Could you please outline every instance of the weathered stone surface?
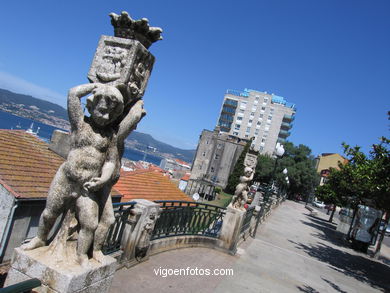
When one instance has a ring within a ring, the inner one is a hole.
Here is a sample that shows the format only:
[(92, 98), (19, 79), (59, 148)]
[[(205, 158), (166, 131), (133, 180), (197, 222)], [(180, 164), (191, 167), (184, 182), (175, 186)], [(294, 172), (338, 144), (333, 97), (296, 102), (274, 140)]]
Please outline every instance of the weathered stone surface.
[[(137, 258), (141, 257), (142, 260), (146, 260), (149, 255), (149, 250), (145, 248), (146, 254), (142, 256), (137, 255), (137, 247), (141, 248), (141, 246), (146, 247), (149, 247), (149, 241), (151, 234), (146, 232), (151, 232), (150, 228), (153, 228), (158, 216), (159, 212), (159, 204), (143, 199), (136, 199), (137, 204), (135, 206), (132, 212), (133, 213), (128, 225), (126, 226), (122, 240), (122, 248), (124, 252), (122, 259), (122, 263), (127, 266), (131, 266)], [(151, 216), (155, 218), (151, 220)], [(146, 226), (147, 230), (144, 230)]]
[(101, 36), (99, 43), (88, 74), (88, 78), (91, 82), (107, 84), (120, 87), (129, 97), (131, 101), (142, 97), (146, 88), (149, 77), (151, 73), (155, 58), (139, 41), (109, 36)]
[[(98, 287), (100, 292), (107, 292), (108, 288), (107, 283), (111, 282), (113, 276), (118, 265), (113, 257), (105, 256), (105, 265), (95, 261), (90, 261), (90, 267), (86, 269), (75, 263), (61, 262), (61, 263), (46, 257), (48, 247), (42, 247), (37, 249), (29, 251), (25, 251), (19, 248), (15, 249), (11, 270), (9, 272), (6, 282), (6, 286), (25, 280), (32, 278), (37, 278), (41, 280), (44, 285), (36, 291), (41, 292), (92, 292), (90, 291), (84, 291), (91, 287), (96, 289)], [(103, 282), (105, 287), (99, 287)]]
[(223, 223), (219, 237), (221, 241), (221, 248), (229, 251), (230, 253), (235, 254), (237, 245), (239, 239), (241, 227), (243, 222), (244, 214), (245, 216), (245, 211), (228, 206), (225, 215), (223, 219)]

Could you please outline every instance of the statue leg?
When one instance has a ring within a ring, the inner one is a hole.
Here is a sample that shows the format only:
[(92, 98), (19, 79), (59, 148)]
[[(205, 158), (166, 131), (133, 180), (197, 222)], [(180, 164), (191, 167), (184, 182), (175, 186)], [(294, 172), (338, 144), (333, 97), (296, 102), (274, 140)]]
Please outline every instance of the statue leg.
[(99, 208), (96, 197), (93, 193), (88, 196), (82, 196), (77, 199), (76, 204), (76, 212), (77, 218), (79, 222), (80, 228), (77, 245), (77, 255), (80, 265), (87, 267), (89, 263), (87, 254), (90, 247), (93, 241), (95, 231), (98, 225)]
[(38, 227), (37, 236), (33, 238), (30, 242), (22, 246), (22, 249), (29, 250), (37, 248), (45, 245), (48, 238), (49, 233), (59, 215), (65, 210), (67, 201), (68, 201), (72, 198), (71, 193), (71, 184), (68, 179), (65, 175), (61, 167), (57, 172), (51, 184), (48, 194), (47, 199), (46, 206), (40, 217), (39, 225)]
[(110, 197), (111, 186), (106, 186), (101, 190), (97, 196), (100, 202), (101, 215), (98, 226), (95, 232), (93, 247), (93, 258), (102, 263), (104, 262), (104, 256), (101, 250), (107, 236), (108, 231), (111, 226), (115, 221), (114, 213), (113, 209), (111, 195)]

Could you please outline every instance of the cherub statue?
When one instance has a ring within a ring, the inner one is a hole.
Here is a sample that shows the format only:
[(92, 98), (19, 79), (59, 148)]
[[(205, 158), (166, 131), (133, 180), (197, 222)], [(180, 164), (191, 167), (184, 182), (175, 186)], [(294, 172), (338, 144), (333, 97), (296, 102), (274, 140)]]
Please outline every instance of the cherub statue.
[[(116, 87), (97, 83), (91, 83), (75, 87), (70, 90), (68, 96), (68, 113), (71, 126), (70, 136), (71, 142), (71, 148), (66, 161), (59, 168), (51, 184), (47, 198), (46, 206), (41, 216), (37, 236), (21, 248), (29, 250), (46, 245), (49, 233), (58, 216), (70, 209), (74, 209), (79, 227), (77, 245), (77, 258), (79, 263), (84, 266), (88, 265), (88, 251), (93, 244), (92, 255), (94, 259), (103, 262), (104, 256), (101, 251), (108, 230), (114, 221), (114, 215), (110, 193), (112, 186), (118, 181), (125, 139), (136, 126), (146, 113), (143, 109), (143, 101), (139, 100), (125, 107), (124, 97)], [(80, 99), (89, 94), (93, 94), (87, 98), (87, 106), (90, 116), (84, 116)]]
[(254, 174), (253, 169), (249, 167), (245, 167), (243, 176), (240, 176), (240, 182), (236, 187), (234, 195), (232, 201), (231, 206), (234, 208), (240, 209), (244, 209), (244, 205), (247, 201), (248, 199), (247, 195), (249, 190), (248, 184), (253, 180)]

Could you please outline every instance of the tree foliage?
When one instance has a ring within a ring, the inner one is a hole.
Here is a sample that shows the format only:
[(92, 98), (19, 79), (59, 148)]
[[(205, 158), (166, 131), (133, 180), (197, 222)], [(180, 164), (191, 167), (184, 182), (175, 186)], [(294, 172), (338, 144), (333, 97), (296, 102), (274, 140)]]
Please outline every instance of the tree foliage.
[[(350, 206), (356, 208), (358, 204), (366, 205), (382, 211), (386, 212), (386, 220), (388, 223), (390, 216), (390, 153), (389, 146), (390, 140), (382, 136), (380, 144), (374, 144), (368, 155), (360, 151), (360, 147), (351, 147), (343, 142), (344, 152), (349, 159), (349, 163), (345, 165), (339, 165), (341, 170), (331, 169), (327, 182), (322, 186), (317, 188), (316, 193), (322, 200), (341, 205), (345, 205), (348, 200)], [(374, 256), (378, 256), (384, 236), (382, 231)]]
[[(255, 181), (258, 181), (262, 184), (266, 183), (267, 184), (271, 183), (273, 170), (275, 169), (274, 178), (279, 186), (288, 190), (288, 194), (292, 195), (296, 194), (307, 195), (313, 191), (319, 180), (319, 177), (316, 172), (315, 167), (315, 158), (311, 153), (311, 149), (304, 145), (294, 146), (292, 142), (288, 142), (284, 144), (285, 152), (284, 156), (276, 161), (272, 157), (264, 155), (259, 155), (258, 163), (256, 168)], [(285, 176), (282, 172), (286, 167), (288, 171), (287, 175), (290, 183), (287, 187)]]

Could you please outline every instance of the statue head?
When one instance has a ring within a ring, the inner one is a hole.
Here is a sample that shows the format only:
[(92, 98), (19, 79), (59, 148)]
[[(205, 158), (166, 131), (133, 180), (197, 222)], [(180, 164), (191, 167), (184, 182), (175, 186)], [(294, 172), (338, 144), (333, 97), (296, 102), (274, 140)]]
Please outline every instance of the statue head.
[(244, 172), (245, 176), (250, 176), (251, 175), (253, 171), (252, 168), (248, 167), (245, 167)]
[(114, 121), (123, 113), (124, 105), (123, 97), (120, 91), (116, 87), (102, 84), (92, 91), (92, 96), (87, 98), (87, 103), (86, 107), (91, 115), (92, 120), (99, 126), (105, 126), (110, 124)]

